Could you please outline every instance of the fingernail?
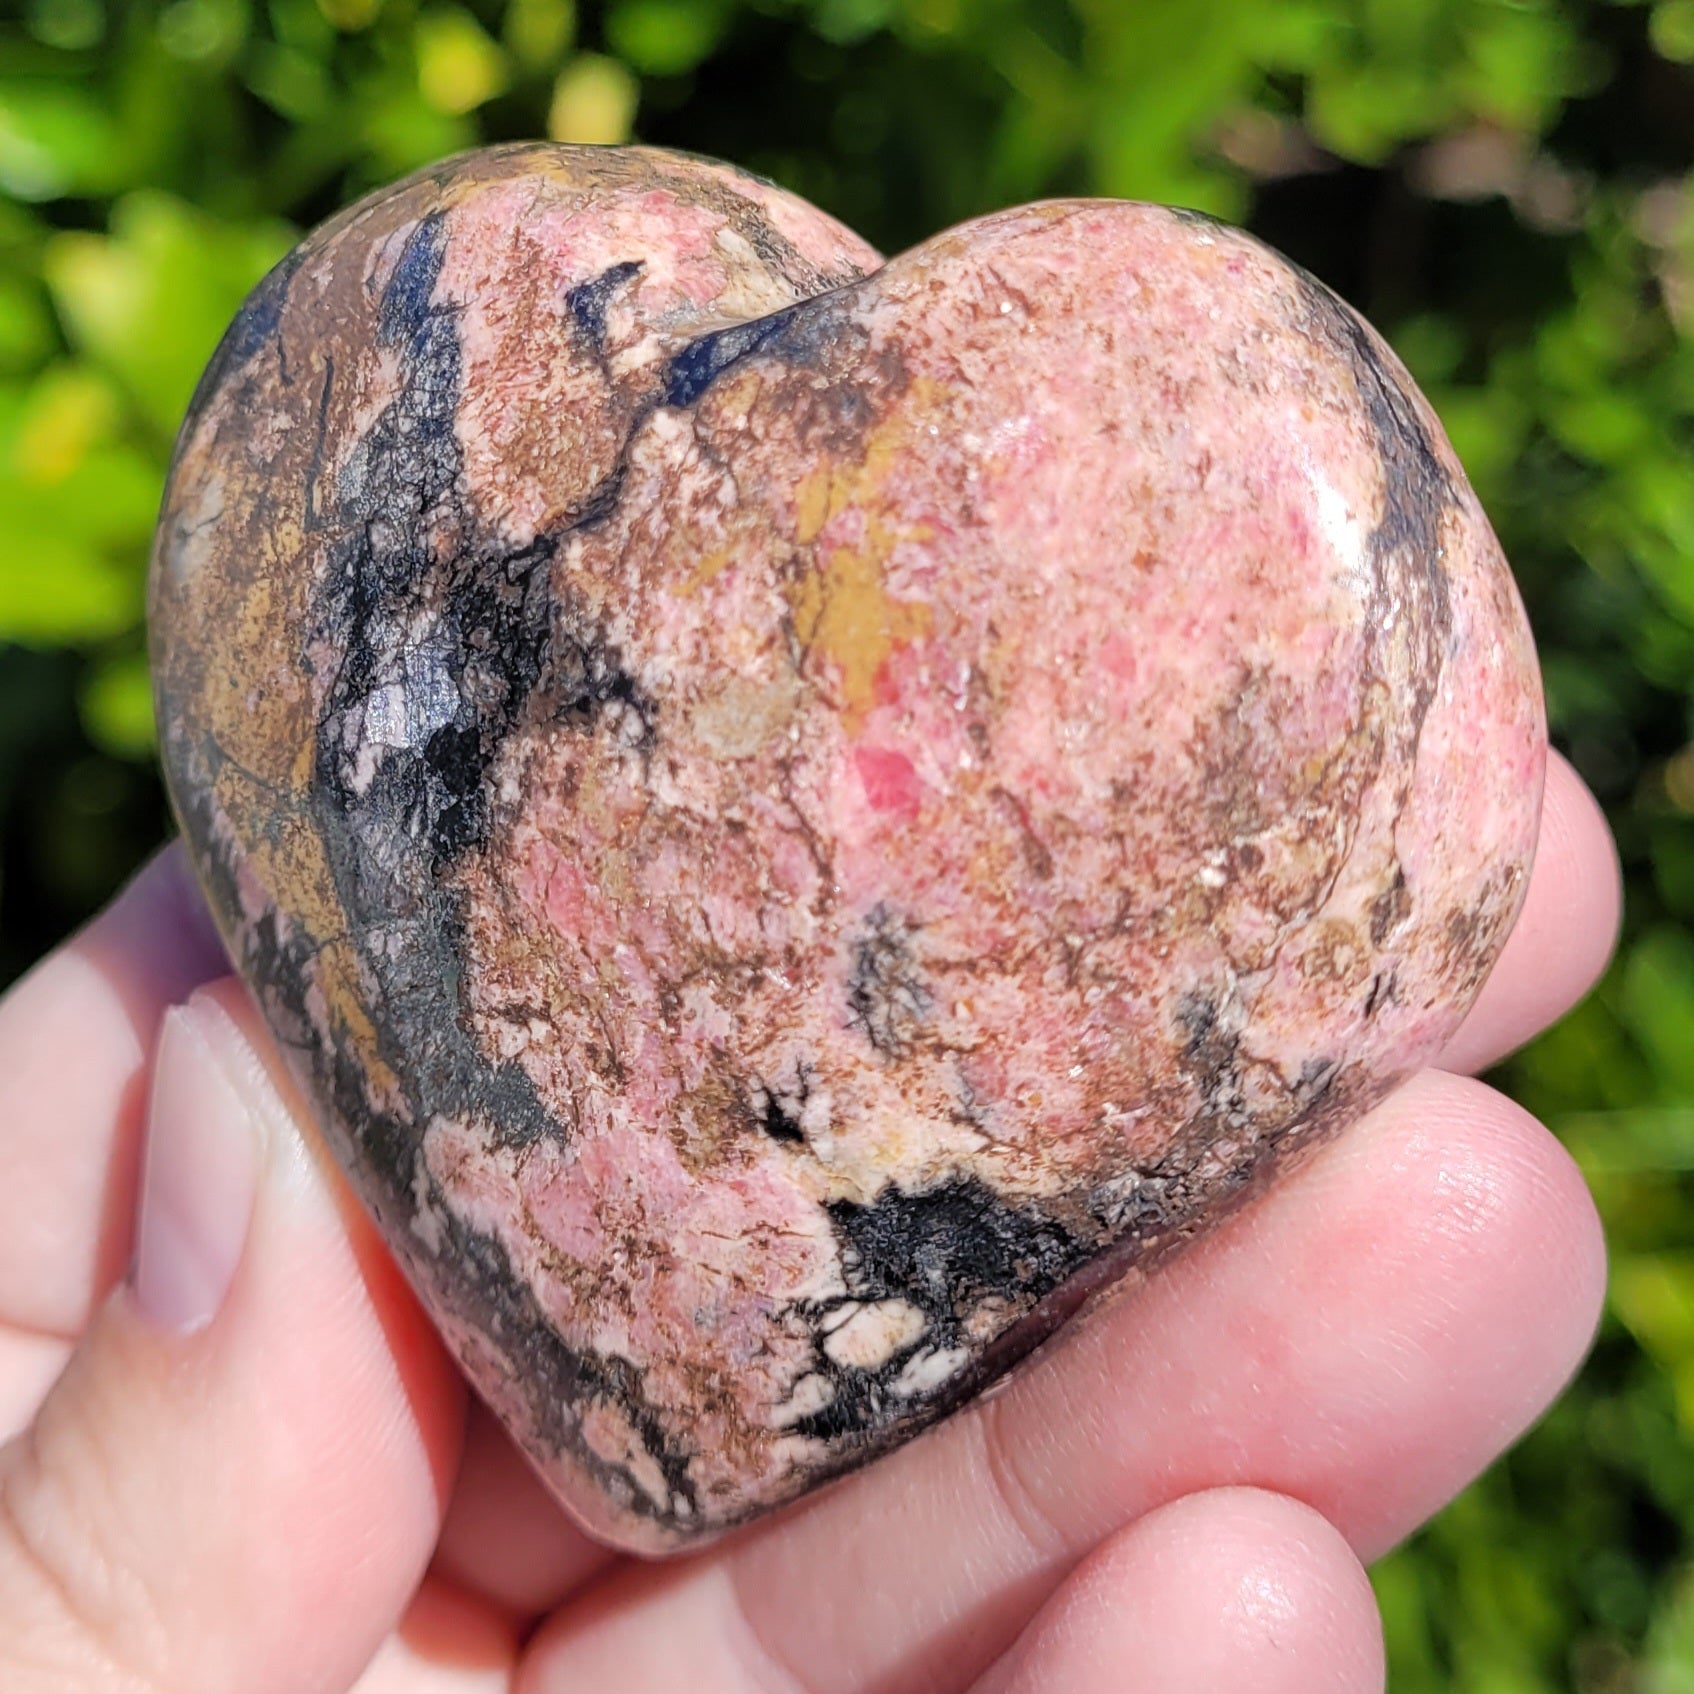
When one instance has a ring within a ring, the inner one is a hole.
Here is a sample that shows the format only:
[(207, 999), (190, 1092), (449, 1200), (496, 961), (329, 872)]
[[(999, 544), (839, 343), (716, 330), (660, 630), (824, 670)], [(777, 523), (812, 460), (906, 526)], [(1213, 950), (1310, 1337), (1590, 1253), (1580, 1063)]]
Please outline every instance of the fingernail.
[(136, 1302), (145, 1317), (162, 1329), (187, 1335), (208, 1325), (225, 1299), (241, 1258), (250, 1223), (260, 1165), (263, 1121), (252, 1091), (261, 1063), (232, 1019), (210, 997), (198, 996), (164, 1016), (154, 1066), (132, 1285)]

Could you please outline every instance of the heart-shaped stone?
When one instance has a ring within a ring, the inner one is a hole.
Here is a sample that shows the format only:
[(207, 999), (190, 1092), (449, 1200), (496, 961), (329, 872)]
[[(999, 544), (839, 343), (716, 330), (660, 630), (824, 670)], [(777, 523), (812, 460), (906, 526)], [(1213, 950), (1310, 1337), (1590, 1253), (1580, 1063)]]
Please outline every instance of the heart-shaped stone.
[(1507, 567), (1439, 425), (1385, 345), (1324, 288), (1246, 236), (1195, 215), (1113, 202), (1048, 203), (977, 220), (890, 262), (783, 191), (719, 165), (656, 152), (527, 147), (470, 155), (378, 194), (324, 226), (260, 286), (222, 342), (184, 425), (156, 546), (151, 611), (165, 767), (184, 830), (230, 948), (354, 1180), (470, 1376), (584, 1525), (625, 1548), (659, 1551), (705, 1538), (887, 1449), (979, 1392), (1111, 1278), (1200, 1230), (1435, 1054), (1473, 999), (1515, 917), (1533, 850), (1545, 736), (1532, 648)]

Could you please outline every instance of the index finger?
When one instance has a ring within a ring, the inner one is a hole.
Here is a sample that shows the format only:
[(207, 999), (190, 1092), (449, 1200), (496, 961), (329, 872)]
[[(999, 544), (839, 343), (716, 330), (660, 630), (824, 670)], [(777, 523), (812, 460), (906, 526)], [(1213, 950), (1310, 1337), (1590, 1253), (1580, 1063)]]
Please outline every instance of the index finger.
[(72, 1339), (123, 1271), (129, 1257), (145, 1085), (154, 1037), (164, 1010), (228, 967), (178, 844), (153, 859), (114, 902), (75, 937), (42, 961), (0, 1000), (0, 1166), (8, 1175), (0, 1190), (0, 1325)]

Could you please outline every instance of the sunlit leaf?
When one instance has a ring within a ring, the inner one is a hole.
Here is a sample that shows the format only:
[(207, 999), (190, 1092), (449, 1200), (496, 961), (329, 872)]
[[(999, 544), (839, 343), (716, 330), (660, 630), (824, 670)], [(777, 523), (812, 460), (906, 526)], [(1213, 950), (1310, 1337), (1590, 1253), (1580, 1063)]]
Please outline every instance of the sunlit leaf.
[(510, 76), (505, 54), (467, 11), (454, 7), (432, 9), (420, 17), (415, 32), (419, 85), (425, 100), (439, 111), (456, 116), (470, 112), (503, 90)]
[(26, 10), (26, 26), (33, 37), (47, 46), (67, 52), (79, 52), (97, 46), (105, 34), (107, 21), (100, 0), (29, 0)]
[(85, 462), (91, 449), (113, 439), (121, 420), (121, 399), (110, 382), (86, 366), (68, 365), (47, 369), (32, 386), (17, 420), (10, 456), (10, 471), (26, 484), (47, 485), (63, 482)]
[(133, 627), (142, 608), (139, 576), (114, 563), (102, 550), (51, 533), (13, 531), (0, 554), (0, 641), (52, 646), (92, 642), (113, 636)]
[(509, 50), (521, 65), (532, 70), (545, 70), (554, 66), (571, 46), (576, 30), (576, 8), (573, 0), (509, 0), (504, 17), (502, 36)]
[(366, 29), (375, 21), (383, 7), (385, 0), (316, 0), (324, 17), (339, 30), (354, 32)]
[(618, 56), (638, 72), (649, 75), (672, 76), (691, 70), (710, 53), (722, 35), (729, 14), (724, 0), (614, 0), (606, 21), (607, 41)]
[(361, 91), (359, 133), (373, 168), (364, 186), (398, 176), (474, 144), (476, 134), (468, 115), (447, 113), (427, 101), (414, 81), (406, 86), (374, 80)]
[(1694, 1254), (1647, 1254), (1624, 1257), (1612, 1268), (1611, 1303), (1627, 1325), (1654, 1354), (1673, 1367), (1694, 1359)]
[(1694, 1090), (1694, 1042), (1688, 1038), (1694, 1029), (1694, 937), (1685, 930), (1665, 925), (1650, 932), (1632, 948), (1623, 987), (1635, 1032), (1662, 1074)]
[(170, 0), (158, 13), (157, 32), (160, 43), (171, 56), (196, 65), (223, 63), (232, 56), (246, 35), (248, 19), (244, 0)]
[(46, 201), (72, 194), (97, 194), (124, 182), (125, 173), (116, 130), (106, 107), (92, 91), (65, 84), (11, 78), (0, 81), (0, 189), (25, 201)]
[(150, 673), (144, 653), (138, 652), (103, 661), (92, 669), (84, 685), (80, 701), (83, 719), (95, 746), (120, 758), (142, 758), (152, 751), (156, 738)]
[(1694, 62), (1694, 0), (1658, 0), (1651, 13), (1650, 32), (1653, 46), (1667, 59), (1678, 62)]
[(849, 44), (862, 40), (886, 25), (893, 14), (896, 0), (818, 0), (812, 8), (811, 26), (827, 40), (841, 44)]
[(232, 224), (216, 220), (170, 196), (146, 191), (126, 198), (115, 208), (108, 236), (69, 231), (55, 237), (46, 253), (45, 270), (52, 296), (76, 346), (119, 379), (147, 418), (160, 430), (172, 434), (208, 356), (248, 290), (287, 248), (292, 233), (276, 223)]
[(617, 61), (597, 54), (579, 54), (556, 81), (548, 114), (547, 133), (554, 141), (590, 144), (616, 144), (629, 139), (639, 98), (639, 86), (629, 71)]
[(0, 372), (32, 369), (51, 355), (55, 341), (53, 325), (43, 293), (35, 279), (0, 269)]

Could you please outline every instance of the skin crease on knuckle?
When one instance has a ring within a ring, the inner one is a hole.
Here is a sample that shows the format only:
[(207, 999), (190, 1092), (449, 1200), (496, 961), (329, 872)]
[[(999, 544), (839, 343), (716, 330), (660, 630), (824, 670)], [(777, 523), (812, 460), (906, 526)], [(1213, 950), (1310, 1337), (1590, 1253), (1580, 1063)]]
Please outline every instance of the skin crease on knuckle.
[(164, 1607), (143, 1576), (143, 1561), (131, 1557), (113, 1520), (112, 1499), (127, 1492), (113, 1480), (130, 1462), (128, 1455), (110, 1452), (101, 1430), (122, 1426), (113, 1420), (73, 1416), (40, 1420), (0, 1451), (0, 1620), (13, 1620), (0, 1639), (0, 1668), (7, 1670), (6, 1694), (166, 1694), (160, 1668), (170, 1663), (177, 1647)]

